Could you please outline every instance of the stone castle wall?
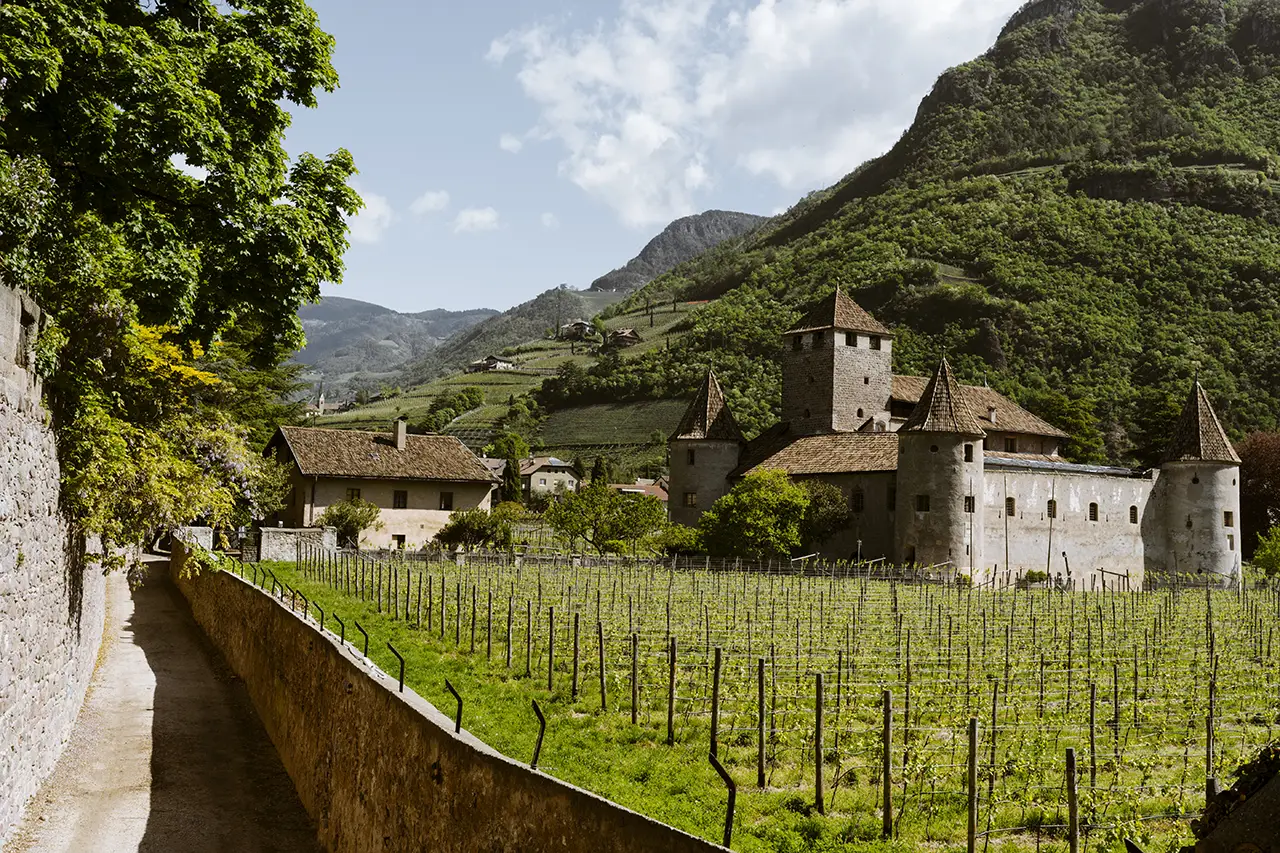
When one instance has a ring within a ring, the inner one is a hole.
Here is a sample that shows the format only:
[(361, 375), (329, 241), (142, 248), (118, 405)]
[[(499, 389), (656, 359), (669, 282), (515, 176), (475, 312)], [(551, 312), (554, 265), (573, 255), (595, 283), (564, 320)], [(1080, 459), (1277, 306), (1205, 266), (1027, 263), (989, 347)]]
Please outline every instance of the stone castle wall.
[(100, 569), (83, 561), (83, 545), (73, 541), (59, 511), (59, 469), (54, 438), (39, 403), (41, 389), (32, 369), (41, 313), (30, 300), (0, 284), (0, 843), (4, 840), (31, 797), (52, 770), (72, 730), (96, 662), (105, 616), (105, 583)]

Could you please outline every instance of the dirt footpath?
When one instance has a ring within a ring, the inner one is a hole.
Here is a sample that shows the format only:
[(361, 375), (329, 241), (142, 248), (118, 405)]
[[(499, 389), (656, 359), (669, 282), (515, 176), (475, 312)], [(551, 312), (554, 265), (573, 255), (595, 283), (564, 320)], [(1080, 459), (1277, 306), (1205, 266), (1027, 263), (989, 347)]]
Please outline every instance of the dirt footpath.
[(108, 578), (108, 613), (100, 662), (71, 740), (52, 775), (35, 798), (4, 853), (149, 853), (234, 851), (319, 852), (314, 829), (252, 707), (245, 690), (194, 623), (183, 600), (164, 575), (165, 566), (159, 565), (152, 580), (132, 592), (122, 572)]

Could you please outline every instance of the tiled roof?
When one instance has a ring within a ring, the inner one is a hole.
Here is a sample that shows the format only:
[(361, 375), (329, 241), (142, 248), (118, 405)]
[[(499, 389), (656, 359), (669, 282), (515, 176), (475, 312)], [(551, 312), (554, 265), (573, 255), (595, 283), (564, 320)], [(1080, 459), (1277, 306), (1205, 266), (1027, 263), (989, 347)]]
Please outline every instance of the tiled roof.
[(520, 471), (522, 476), (527, 476), (535, 472), (545, 468), (573, 468), (572, 462), (563, 460), (552, 456), (546, 456), (544, 457), (532, 457), (522, 460), (520, 464)]
[(787, 335), (832, 328), (885, 336), (892, 336), (892, 332), (868, 313), (837, 287), (835, 291), (812, 308)]
[(792, 476), (896, 471), (898, 462), (898, 436), (892, 433), (841, 433), (796, 437), (791, 435), (784, 424), (763, 433), (749, 445), (739, 466), (730, 476), (739, 477), (756, 470), (780, 469)]
[(636, 484), (609, 484), (610, 489), (621, 492), (631, 494), (640, 494), (655, 497), (664, 502), (667, 502), (669, 498), (667, 490), (662, 486), (658, 484)]
[(978, 436), (986, 435), (984, 429), (972, 411), (966, 396), (953, 375), (947, 360), (943, 358), (911, 415), (901, 428), (900, 432), (916, 432), (945, 433)]
[[(993, 389), (983, 386), (960, 385), (961, 395), (985, 432), (1004, 432), (1063, 438), (1070, 437), (1066, 433), (1027, 411)], [(894, 400), (918, 405), (930, 380), (924, 377), (902, 376), (894, 375), (892, 385), (892, 396)], [(990, 419), (989, 411), (994, 407), (996, 416), (994, 424)]]
[(1224, 432), (1205, 390), (1196, 380), (1183, 411), (1174, 429), (1173, 437), (1164, 458), (1165, 462), (1188, 461), (1199, 461), (1238, 465), (1241, 461)]
[(709, 371), (698, 395), (690, 405), (672, 438), (676, 440), (712, 440), (746, 442), (744, 437), (724, 398), (723, 391), (713, 371)]
[(493, 482), (493, 476), (480, 459), (456, 438), (442, 435), (407, 435), (405, 451), (398, 451), (392, 434), (345, 430), (281, 426), (269, 446), (285, 445), (304, 477), (431, 480), (458, 482)]

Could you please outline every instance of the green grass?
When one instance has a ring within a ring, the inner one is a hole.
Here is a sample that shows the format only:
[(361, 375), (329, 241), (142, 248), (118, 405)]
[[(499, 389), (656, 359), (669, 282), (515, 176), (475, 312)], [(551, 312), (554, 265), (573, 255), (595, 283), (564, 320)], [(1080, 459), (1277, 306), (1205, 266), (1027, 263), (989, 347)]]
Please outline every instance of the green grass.
[[(537, 731), (529, 700), (536, 698), (549, 719), (540, 769), (708, 840), (720, 838), (726, 792), (708, 763), (712, 647), (723, 648), (720, 757), (740, 786), (733, 849), (755, 851), (964, 849), (966, 721), (979, 717), (980, 829), (993, 828), (989, 849), (1063, 851), (1064, 797), (1063, 750), (1074, 746), (1080, 761), (1082, 815), (1100, 827), (1085, 838), (1085, 850), (1119, 852), (1127, 835), (1152, 852), (1173, 850), (1190, 840), (1186, 821), (1202, 806), (1204, 715), (1208, 684), (1204, 593), (1133, 594), (962, 591), (873, 581), (616, 568), (460, 566), (400, 563), (397, 589), (410, 574), (409, 620), (372, 601), (331, 588), (313, 571), (304, 578), (290, 565), (272, 566), (280, 578), (347, 621), (349, 639), (356, 619), (371, 633), (370, 655), (387, 672), (395, 672), (387, 639), (406, 657), (406, 683), (450, 715), (455, 705), (442, 684), (448, 678), (466, 699), (464, 727), (506, 755), (528, 761)], [(1222, 593), (1213, 595), (1214, 650), (1218, 656), (1215, 772), (1222, 776), (1276, 736), (1280, 661), (1261, 622), (1275, 608), (1273, 600)], [(881, 695), (893, 690), (895, 842), (879, 840)], [(814, 672), (825, 673), (824, 773), (828, 814), (813, 810)], [(756, 658), (767, 657), (767, 788), (756, 788)], [(667, 612), (678, 650), (674, 746), (666, 746)], [(639, 636), (639, 722), (630, 724), (630, 633)], [(603, 626), (608, 707), (600, 709), (596, 620)], [(1089, 756), (1089, 682), (1098, 684), (1097, 754)], [(572, 618), (580, 617), (580, 691), (572, 696)], [(547, 689), (547, 620), (556, 607), (554, 687)], [(507, 667), (507, 595), (513, 599), (513, 665)], [(532, 612), (529, 678), (525, 673), (526, 601)], [(432, 578), (417, 626), (421, 578)], [(991, 702), (994, 689), (998, 710), (992, 762)], [(1179, 810), (1188, 818), (1139, 821)], [(1097, 762), (1098, 786), (1088, 787), (1091, 759)], [(1112, 707), (1113, 678), (1118, 676), (1120, 704)], [(495, 591), (492, 624), (487, 612), (488, 590)], [(440, 615), (442, 581), (447, 592), (446, 617)]]

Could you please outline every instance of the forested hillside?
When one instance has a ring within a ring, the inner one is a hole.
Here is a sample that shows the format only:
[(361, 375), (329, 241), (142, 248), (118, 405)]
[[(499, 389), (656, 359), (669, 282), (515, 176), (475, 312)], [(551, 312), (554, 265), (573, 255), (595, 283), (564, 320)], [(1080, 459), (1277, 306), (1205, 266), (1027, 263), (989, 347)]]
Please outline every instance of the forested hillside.
[(722, 243), (748, 234), (766, 222), (766, 217), (743, 213), (713, 210), (682, 218), (672, 223), (646, 245), (639, 254), (625, 265), (595, 280), (589, 288), (593, 291), (613, 291), (630, 292), (647, 284), (656, 277)]
[(616, 360), (544, 384), (543, 406), (687, 395), (707, 365), (716, 366), (736, 413), (752, 433), (776, 420), (779, 402), (778, 337), (803, 305), (839, 284), (897, 332), (896, 371), (925, 374), (945, 350), (964, 381), (986, 381), (1080, 437), (1068, 450), (1076, 459), (1152, 463), (1197, 370), (1233, 435), (1275, 426), (1280, 404), (1280, 77), (1280, 2), (1276, 0), (1040, 0), (1017, 13), (987, 55), (944, 73), (897, 147), (827, 190), (812, 195), (736, 248), (711, 252), (661, 277), (629, 300), (635, 306), (658, 292), (693, 299), (721, 298), (686, 320), (687, 334), (668, 349)]

